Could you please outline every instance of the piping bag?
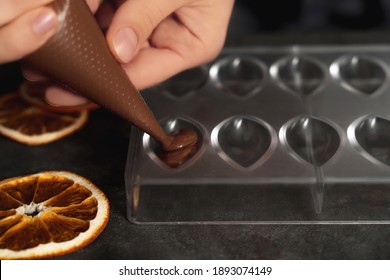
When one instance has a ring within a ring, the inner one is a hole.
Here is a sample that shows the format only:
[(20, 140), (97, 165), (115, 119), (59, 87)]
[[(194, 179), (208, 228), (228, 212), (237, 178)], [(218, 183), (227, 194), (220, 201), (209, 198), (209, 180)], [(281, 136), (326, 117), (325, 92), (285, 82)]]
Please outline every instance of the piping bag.
[[(27, 56), (23, 60), (52, 80), (64, 86), (85, 96), (105, 108), (115, 113), (139, 128), (160, 142), (166, 150), (175, 149), (187, 143), (175, 144), (171, 147), (176, 137), (166, 134), (121, 66), (113, 56), (107, 44), (105, 37), (88, 6), (84, 0), (57, 0), (50, 5), (58, 13), (59, 25), (57, 32), (50, 38), (48, 42), (35, 52)], [(185, 142), (188, 140), (182, 139), (178, 142)]]

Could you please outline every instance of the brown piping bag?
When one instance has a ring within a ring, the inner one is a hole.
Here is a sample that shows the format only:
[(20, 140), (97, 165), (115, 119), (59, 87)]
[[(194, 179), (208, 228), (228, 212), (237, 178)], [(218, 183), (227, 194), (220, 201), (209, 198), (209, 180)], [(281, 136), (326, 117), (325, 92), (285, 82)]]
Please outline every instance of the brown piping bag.
[(24, 58), (24, 61), (58, 83), (85, 96), (105, 108), (117, 114), (164, 144), (173, 140), (163, 130), (119, 63), (115, 59), (109, 49), (105, 38), (94, 17), (84, 0), (57, 0), (50, 5), (57, 11), (60, 22), (58, 30), (46, 44), (35, 52)]

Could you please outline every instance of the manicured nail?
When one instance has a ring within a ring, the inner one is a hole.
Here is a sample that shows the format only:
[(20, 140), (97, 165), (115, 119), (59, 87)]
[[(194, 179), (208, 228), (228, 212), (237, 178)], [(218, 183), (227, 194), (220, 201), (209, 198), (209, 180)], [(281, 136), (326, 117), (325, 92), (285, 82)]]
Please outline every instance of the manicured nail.
[(125, 27), (119, 30), (116, 34), (114, 38), (114, 47), (117, 54), (120, 60), (124, 63), (126, 63), (130, 61), (133, 57), (136, 51), (137, 43), (138, 41), (136, 33), (130, 28)]
[(57, 22), (57, 16), (55, 12), (53, 11), (44, 11), (36, 17), (33, 23), (33, 30), (38, 34), (44, 34), (51, 30), (56, 26)]

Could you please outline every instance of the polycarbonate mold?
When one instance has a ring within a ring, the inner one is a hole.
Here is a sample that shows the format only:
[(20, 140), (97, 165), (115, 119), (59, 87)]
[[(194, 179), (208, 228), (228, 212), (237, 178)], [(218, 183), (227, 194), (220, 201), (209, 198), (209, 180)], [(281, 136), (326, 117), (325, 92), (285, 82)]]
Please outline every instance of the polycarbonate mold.
[(282, 128), (281, 133), (282, 142), (288, 145), (295, 154), (306, 161), (315, 166), (321, 166), (330, 160), (339, 149), (341, 141), (338, 131), (330, 124), (325, 121), (315, 117), (303, 116), (290, 121)]
[(211, 135), (211, 142), (219, 155), (230, 164), (241, 169), (253, 169), (257, 167), (267, 160), (271, 155), (277, 143), (277, 136), (272, 127), (263, 121), (254, 117), (248, 116), (234, 116), (224, 121), (215, 127)]
[(253, 95), (259, 92), (266, 82), (267, 76), (266, 68), (262, 62), (253, 57), (247, 57), (234, 56), (230, 57), (227, 57), (218, 61), (211, 67), (210, 72), (211, 79), (215, 82), (218, 87), (238, 98), (245, 98)]
[(293, 56), (285, 57), (277, 61), (270, 69), (271, 76), (275, 79), (280, 86), (295, 94), (306, 96), (317, 92), (324, 84), (326, 76), (326, 72), (319, 62), (318, 62), (313, 59), (297, 55)]
[(147, 153), (157, 164), (163, 168), (168, 169), (175, 171), (181, 170), (189, 165), (199, 157), (203, 151), (203, 148), (207, 141), (204, 129), (198, 124), (194, 121), (190, 119), (182, 117), (173, 117), (175, 118), (163, 119), (160, 123), (164, 130), (168, 134), (173, 134), (178, 132), (183, 129), (190, 129), (196, 133), (198, 137), (198, 141), (196, 149), (196, 153), (186, 160), (183, 164), (178, 167), (170, 167), (163, 162), (160, 157), (163, 152), (162, 149), (161, 144), (153, 138), (148, 135), (149, 134), (144, 134), (143, 141), (144, 148)]
[(168, 167), (159, 157), (159, 144), (148, 135), (134, 128), (131, 133), (126, 171), (128, 218), (133, 223), (154, 224), (390, 224), (390, 91), (388, 87), (390, 58), (387, 46), (346, 46), (308, 47), (295, 46), (286, 48), (238, 48), (226, 49), (213, 62), (179, 74), (160, 85), (142, 92), (147, 104), (168, 133), (184, 128), (194, 129), (200, 139), (198, 152), (179, 167)]
[(188, 98), (192, 96), (198, 90), (204, 86), (208, 79), (208, 73), (206, 67), (195, 67), (179, 73), (161, 84), (159, 88), (169, 96), (174, 99), (178, 99), (179, 100)]
[(371, 57), (355, 55), (347, 55), (340, 58), (331, 65), (330, 71), (334, 78), (340, 81), (341, 85), (347, 89), (361, 94), (367, 96), (369, 96), (379, 91), (380, 88), (384, 87), (387, 78), (387, 74), (384, 67), (381, 62)]
[(349, 136), (352, 143), (366, 158), (377, 164), (384, 164), (390, 167), (390, 121), (388, 117), (381, 116), (375, 115), (370, 115), (368, 116), (364, 116), (360, 118), (353, 122), (349, 129)]

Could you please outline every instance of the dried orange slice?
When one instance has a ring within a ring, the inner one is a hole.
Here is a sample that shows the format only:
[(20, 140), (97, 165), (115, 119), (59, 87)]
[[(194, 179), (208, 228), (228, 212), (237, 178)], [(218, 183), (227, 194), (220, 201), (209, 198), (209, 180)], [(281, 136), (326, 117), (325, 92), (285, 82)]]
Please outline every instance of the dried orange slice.
[(63, 171), (51, 171), (0, 181), (0, 259), (28, 259), (47, 258), (72, 252), (85, 246), (94, 240), (103, 230), (107, 223), (109, 215), (109, 203), (103, 192), (88, 180), (76, 174)]
[(61, 113), (57, 112), (51, 112), (32, 105), (21, 97), (20, 92), (14, 92), (0, 97), (0, 133), (14, 140), (30, 145), (39, 145), (49, 143), (64, 137), (73, 133), (82, 127), (87, 122), (89, 113), (85, 110), (78, 112)]

